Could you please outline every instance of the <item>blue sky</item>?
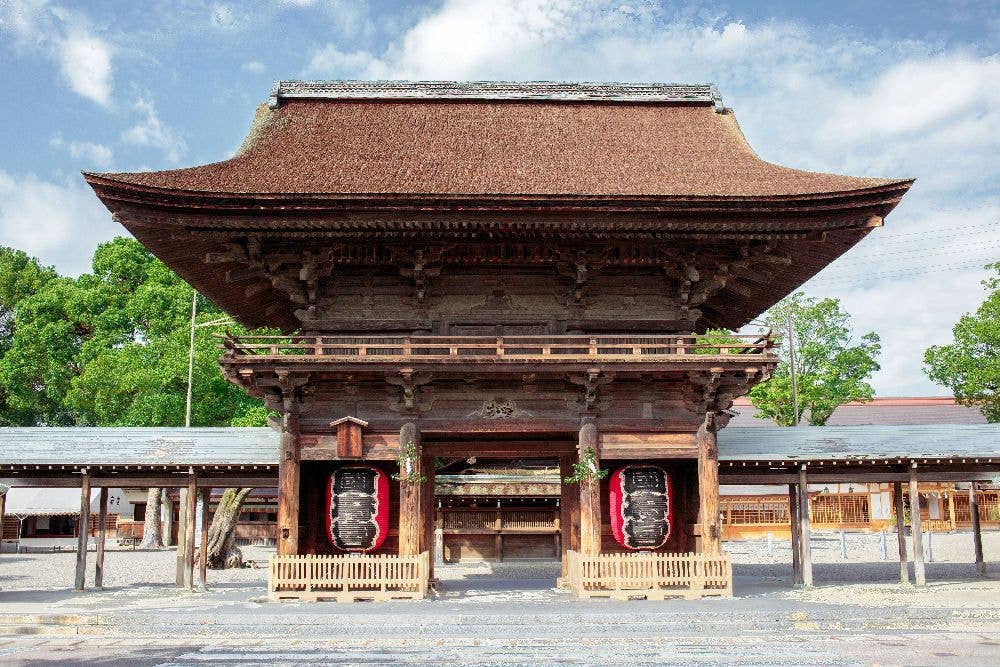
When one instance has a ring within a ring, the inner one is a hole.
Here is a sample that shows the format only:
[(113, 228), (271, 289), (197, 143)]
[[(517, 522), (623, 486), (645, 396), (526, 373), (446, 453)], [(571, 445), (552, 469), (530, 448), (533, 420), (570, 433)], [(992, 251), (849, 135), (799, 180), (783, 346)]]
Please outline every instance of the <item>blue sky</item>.
[(71, 275), (85, 271), (95, 244), (122, 232), (81, 181), (79, 170), (120, 171), (172, 168), (225, 159), (239, 146), (256, 105), (265, 100), (274, 78), (529, 79), (716, 82), (754, 148), (767, 160), (799, 168), (866, 176), (917, 177), (917, 184), (885, 226), (805, 286), (812, 295), (841, 297), (859, 332), (875, 330), (883, 336), (884, 354), (875, 382), (879, 395), (944, 394), (922, 375), (921, 356), (928, 344), (947, 342), (953, 321), (982, 301), (983, 264), (1000, 258), (1000, 10), (990, 1), (677, 3), (624, 0), (449, 0), (434, 2), (345, 2), (317, 0), (147, 2), (0, 0), (0, 148), (0, 244), (22, 248)]

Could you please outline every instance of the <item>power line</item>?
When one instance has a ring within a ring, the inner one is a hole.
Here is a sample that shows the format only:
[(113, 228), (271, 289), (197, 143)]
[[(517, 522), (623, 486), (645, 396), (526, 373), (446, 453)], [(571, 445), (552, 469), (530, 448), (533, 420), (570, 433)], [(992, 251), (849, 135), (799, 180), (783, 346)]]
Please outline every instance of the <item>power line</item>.
[(880, 279), (894, 277), (918, 276), (927, 273), (935, 273), (965, 268), (982, 268), (985, 264), (981, 261), (959, 263), (930, 265), (918, 270), (911, 270), (887, 272), (860, 275), (853, 278), (842, 278), (835, 275), (832, 279), (822, 278), (814, 278), (816, 284), (828, 286), (850, 284), (854, 284), (874, 279)]

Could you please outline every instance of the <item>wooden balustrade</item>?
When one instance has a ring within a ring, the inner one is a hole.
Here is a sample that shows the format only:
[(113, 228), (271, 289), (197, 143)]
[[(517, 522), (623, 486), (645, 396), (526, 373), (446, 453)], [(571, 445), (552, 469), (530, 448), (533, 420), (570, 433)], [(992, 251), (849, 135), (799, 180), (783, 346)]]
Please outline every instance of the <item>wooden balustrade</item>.
[(307, 601), (332, 600), (340, 602), (352, 602), (360, 600), (373, 600), (422, 599), (427, 595), (429, 564), (428, 551), (415, 556), (377, 555), (274, 555), (269, 560), (268, 598), (274, 601), (286, 600)]
[(586, 555), (570, 550), (568, 554), (568, 568), (565, 582), (580, 597), (605, 597), (622, 600), (641, 597), (650, 600), (661, 600), (667, 597), (680, 597), (695, 599), (705, 596), (719, 596), (730, 597), (732, 593), (732, 564), (728, 554), (691, 553), (681, 554), (653, 553), (630, 553)]
[(509, 533), (554, 533), (560, 530), (560, 512), (559, 508), (539, 509), (444, 508), (438, 510), (437, 523), (446, 533), (457, 534), (486, 533), (500, 532)]
[(346, 360), (371, 362), (428, 361), (565, 361), (593, 359), (620, 362), (683, 358), (689, 361), (697, 361), (698, 355), (751, 357), (756, 356), (772, 358), (778, 338), (770, 334), (762, 336), (732, 335), (721, 336), (671, 335), (631, 336), (625, 335), (593, 336), (412, 336), (404, 337), (380, 336), (225, 336), (222, 345), (228, 357), (321, 358), (329, 361)]

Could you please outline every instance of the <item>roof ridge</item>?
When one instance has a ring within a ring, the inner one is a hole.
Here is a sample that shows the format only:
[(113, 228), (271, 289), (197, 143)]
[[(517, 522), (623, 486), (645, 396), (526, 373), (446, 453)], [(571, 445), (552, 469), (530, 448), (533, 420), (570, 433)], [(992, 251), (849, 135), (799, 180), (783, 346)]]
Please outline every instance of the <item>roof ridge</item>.
[(726, 111), (721, 97), (714, 83), (698, 84), (612, 82), (509, 81), (363, 80), (279, 80), (274, 82), (270, 95), (269, 105), (276, 109), (285, 99), (395, 99), (418, 100), (571, 101), (607, 102), (712, 104), (717, 113)]

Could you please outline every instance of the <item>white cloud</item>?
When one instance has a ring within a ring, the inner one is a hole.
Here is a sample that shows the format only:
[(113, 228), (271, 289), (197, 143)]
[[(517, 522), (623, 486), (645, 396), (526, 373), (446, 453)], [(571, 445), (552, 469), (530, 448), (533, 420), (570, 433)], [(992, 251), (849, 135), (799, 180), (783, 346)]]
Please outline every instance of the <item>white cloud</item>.
[(229, 28), (235, 25), (237, 21), (236, 15), (231, 7), (225, 4), (217, 3), (211, 7), (211, 21), (213, 25), (224, 28)]
[(113, 87), (113, 46), (103, 38), (92, 31), (90, 20), (81, 12), (50, 4), (44, 0), (9, 0), (0, 4), (0, 27), (7, 28), (16, 38), (16, 46), (26, 50), (39, 51), (58, 63), (61, 76), (74, 92), (96, 103), (106, 107), (110, 106)]
[(180, 157), (186, 150), (186, 143), (179, 137), (160, 118), (153, 103), (145, 99), (139, 99), (134, 105), (134, 109), (144, 116), (141, 120), (122, 133), (122, 140), (133, 145), (154, 148), (162, 150), (167, 160), (173, 163), (179, 162)]
[(67, 150), (72, 158), (86, 163), (84, 168), (97, 168), (106, 169), (111, 165), (113, 158), (113, 151), (105, 145), (86, 141), (64, 141), (61, 135), (56, 135), (50, 141), (50, 147)]
[(56, 183), (41, 180), (32, 175), (17, 177), (0, 170), (0, 244), (20, 249), (40, 259), (43, 263), (56, 265), (60, 272), (75, 276), (90, 270), (90, 259), (98, 244), (123, 233), (122, 229), (85, 184), (77, 176), (72, 182)]
[(309, 71), (326, 78), (340, 79), (347, 78), (358, 78), (379, 79), (386, 78), (389, 74), (389, 69), (382, 61), (368, 52), (364, 51), (345, 52), (341, 51), (333, 44), (328, 44), (323, 47), (314, 51), (310, 57)]
[(112, 87), (112, 49), (104, 40), (75, 27), (65, 38), (59, 41), (58, 49), (61, 72), (73, 91), (104, 106), (109, 106)]
[(265, 71), (266, 67), (262, 62), (258, 61), (250, 61), (243, 64), (241, 68), (245, 71), (253, 73), (260, 73)]

